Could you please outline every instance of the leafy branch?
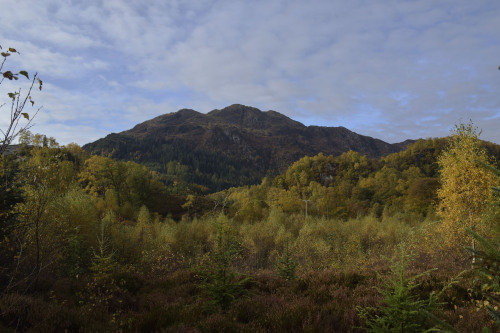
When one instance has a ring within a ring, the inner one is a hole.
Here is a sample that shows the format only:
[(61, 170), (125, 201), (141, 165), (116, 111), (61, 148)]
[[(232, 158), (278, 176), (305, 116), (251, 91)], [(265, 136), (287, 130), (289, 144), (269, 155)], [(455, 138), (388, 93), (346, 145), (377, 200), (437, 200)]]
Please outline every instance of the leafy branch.
[[(7, 94), (10, 100), (10, 114), (9, 123), (6, 129), (0, 129), (1, 136), (0, 139), (0, 155), (4, 153), (7, 148), (18, 135), (24, 131), (28, 130), (31, 126), (32, 121), (39, 111), (40, 111), (41, 107), (36, 110), (30, 117), (30, 114), (24, 110), (27, 102), (33, 107), (35, 102), (32, 98), (32, 91), (36, 84), (41, 92), (43, 84), (42, 80), (38, 77), (38, 73), (35, 73), (32, 78), (27, 93), (23, 95), (20, 88), (12, 92), (8, 92)], [(26, 79), (30, 80), (28, 72), (24, 70), (15, 73), (9, 70), (4, 70), (4, 66), (8, 58), (15, 53), (20, 54), (15, 48), (10, 48), (5, 52), (1, 52), (0, 54), (3, 59), (0, 64), (0, 86), (5, 80), (16, 81), (23, 75)], [(20, 122), (23, 119), (27, 120), (27, 123), (21, 125)], [(0, 108), (4, 107), (8, 103), (0, 104)]]

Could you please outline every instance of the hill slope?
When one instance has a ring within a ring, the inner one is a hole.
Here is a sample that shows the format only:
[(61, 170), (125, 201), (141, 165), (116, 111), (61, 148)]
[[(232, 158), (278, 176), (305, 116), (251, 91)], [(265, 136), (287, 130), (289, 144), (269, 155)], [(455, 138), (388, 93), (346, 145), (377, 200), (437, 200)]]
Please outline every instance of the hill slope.
[(176, 175), (185, 180), (206, 186), (213, 191), (229, 187), (259, 182), (268, 173), (283, 172), (291, 163), (306, 155), (312, 156), (320, 153), (336, 155), (352, 150), (371, 157), (379, 157), (403, 150), (409, 142), (391, 144), (370, 137), (357, 134), (342, 127), (330, 127), (306, 126), (275, 111), (264, 112), (252, 107), (235, 104), (220, 110), (214, 110), (206, 114), (188, 109), (183, 109), (173, 113), (162, 115), (137, 125), (131, 129), (117, 134), (113, 133), (92, 143), (87, 144), (83, 148), (93, 153), (111, 153), (116, 158), (144, 163), (160, 171)]

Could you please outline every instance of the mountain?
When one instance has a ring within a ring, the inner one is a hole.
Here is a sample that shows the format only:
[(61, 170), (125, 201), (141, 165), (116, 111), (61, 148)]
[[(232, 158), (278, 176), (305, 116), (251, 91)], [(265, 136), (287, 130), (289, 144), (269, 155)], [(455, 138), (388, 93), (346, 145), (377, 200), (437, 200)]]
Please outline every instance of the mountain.
[(203, 185), (214, 191), (233, 186), (238, 186), (259, 182), (266, 174), (282, 172), (295, 161), (306, 155), (312, 156), (321, 152), (327, 155), (339, 155), (350, 150), (375, 158), (403, 150), (410, 141), (394, 144), (390, 144), (380, 140), (357, 134), (343, 127), (306, 126), (275, 111), (262, 111), (256, 108), (235, 104), (220, 110), (217, 109), (205, 114), (189, 109), (183, 109), (173, 113), (162, 115), (137, 125), (131, 129), (120, 133), (114, 133), (82, 147), (93, 154), (111, 154), (116, 158), (144, 163), (159, 171), (182, 178), (186, 181)]

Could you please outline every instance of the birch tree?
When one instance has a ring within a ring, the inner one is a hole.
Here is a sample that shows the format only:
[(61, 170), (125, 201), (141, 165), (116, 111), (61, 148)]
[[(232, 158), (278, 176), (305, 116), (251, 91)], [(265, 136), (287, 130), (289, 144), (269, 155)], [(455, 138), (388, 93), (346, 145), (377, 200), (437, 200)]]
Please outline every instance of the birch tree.
[(439, 200), (438, 214), (442, 219), (441, 230), (446, 236), (448, 245), (455, 245), (464, 246), (471, 243), (475, 247), (474, 240), (465, 231), (466, 227), (478, 232), (484, 225), (484, 216), (492, 199), (491, 187), (496, 185), (496, 179), (492, 174), (479, 165), (477, 161), (485, 163), (490, 162), (486, 151), (482, 146), (477, 129), (471, 121), (467, 124), (458, 123), (450, 136), (448, 146), (438, 159), (440, 170), (441, 187), (437, 193)]

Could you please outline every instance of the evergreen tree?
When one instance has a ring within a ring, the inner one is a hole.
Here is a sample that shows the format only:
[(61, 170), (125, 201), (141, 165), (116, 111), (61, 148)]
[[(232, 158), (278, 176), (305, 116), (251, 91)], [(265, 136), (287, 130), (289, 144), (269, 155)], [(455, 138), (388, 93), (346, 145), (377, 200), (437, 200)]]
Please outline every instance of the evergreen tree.
[(420, 298), (415, 291), (420, 285), (417, 281), (424, 276), (429, 275), (431, 270), (412, 276), (407, 275), (407, 270), (412, 259), (412, 255), (407, 253), (403, 245), (400, 245), (400, 260), (392, 264), (389, 278), (384, 281), (383, 287), (379, 290), (383, 298), (383, 305), (377, 307), (357, 308), (358, 314), (365, 322), (368, 331), (384, 333), (391, 332), (424, 332), (438, 331), (436, 326), (431, 322), (437, 321), (444, 326), (449, 326), (432, 315), (432, 312), (439, 307), (438, 298), (438, 294), (431, 292), (427, 298)]

